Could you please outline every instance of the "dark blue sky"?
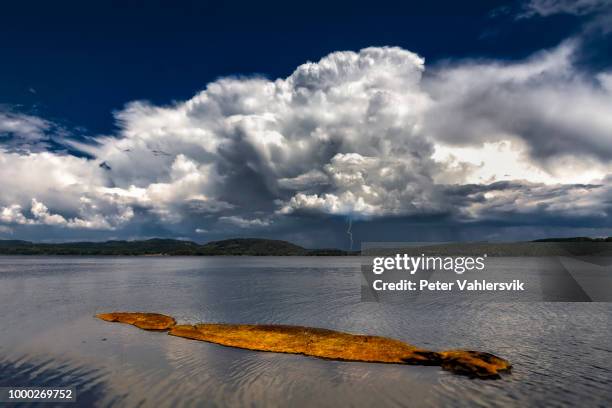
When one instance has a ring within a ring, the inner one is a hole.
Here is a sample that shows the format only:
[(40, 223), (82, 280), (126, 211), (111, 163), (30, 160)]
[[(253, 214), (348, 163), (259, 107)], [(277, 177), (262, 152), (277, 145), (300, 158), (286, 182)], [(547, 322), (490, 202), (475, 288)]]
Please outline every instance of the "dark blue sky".
[(248, 2), (172, 1), (117, 2), (12, 2), (4, 5), (0, 18), (0, 46), (2, 53), (0, 68), (0, 103), (59, 122), (70, 128), (81, 127), (90, 135), (112, 132), (114, 123), (111, 113), (130, 101), (144, 99), (159, 105), (186, 99), (220, 76), (260, 74), (270, 78), (286, 77), (300, 64), (308, 60), (316, 61), (331, 52), (339, 50), (357, 50), (369, 46), (394, 45), (413, 51), (426, 58), (428, 65), (441, 59), (477, 57), (512, 59), (526, 56), (537, 50), (554, 46), (580, 28), (581, 18), (567, 15), (531, 19), (515, 20), (514, 16), (521, 4), (505, 1), (455, 2), (407, 2), (403, 4), (343, 2), (272, 3)]

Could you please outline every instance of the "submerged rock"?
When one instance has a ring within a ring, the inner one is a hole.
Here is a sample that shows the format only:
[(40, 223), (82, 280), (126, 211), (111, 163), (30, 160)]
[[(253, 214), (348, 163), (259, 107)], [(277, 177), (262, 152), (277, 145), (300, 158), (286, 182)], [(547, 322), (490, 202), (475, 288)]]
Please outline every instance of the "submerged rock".
[(152, 313), (109, 313), (95, 316), (106, 321), (128, 323), (147, 330), (168, 330), (169, 335), (214, 343), (226, 346), (252, 350), (298, 354), (334, 360), (421, 365), (436, 365), (454, 373), (481, 378), (499, 378), (499, 372), (510, 370), (511, 365), (508, 361), (488, 353), (475, 351), (454, 350), (438, 352), (422, 349), (398, 340), (377, 336), (359, 335), (318, 328), (284, 325), (211, 324), (177, 325), (173, 317)]
[(397, 340), (377, 336), (357, 335), (324, 329), (308, 327), (283, 325), (245, 325), (223, 324), (198, 324), (196, 325), (178, 325), (169, 330), (170, 335), (205, 341), (232, 347), (244, 348), (253, 350), (300, 354), (336, 360), (394, 363), (406, 363), (403, 359), (409, 356), (414, 359), (415, 363), (419, 361), (425, 362), (429, 359), (423, 354), (424, 350)]
[(146, 330), (158, 330), (165, 331), (176, 325), (176, 322), (174, 318), (162, 314), (154, 313), (116, 312), (112, 313), (105, 313), (96, 315), (97, 318), (111, 322), (117, 322), (131, 324), (139, 328)]
[(441, 356), (441, 367), (446, 370), (458, 374), (467, 375), (472, 377), (489, 378), (499, 378), (498, 372), (509, 371), (512, 367), (509, 361), (486, 352), (463, 350), (451, 350), (437, 353)]

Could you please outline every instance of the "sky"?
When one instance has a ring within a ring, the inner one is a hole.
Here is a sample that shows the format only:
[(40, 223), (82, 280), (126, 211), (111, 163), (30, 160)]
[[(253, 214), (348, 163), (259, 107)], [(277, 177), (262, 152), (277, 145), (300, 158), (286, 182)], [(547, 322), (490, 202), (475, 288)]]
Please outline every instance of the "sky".
[(362, 241), (511, 241), (557, 236), (612, 236), (612, 0), (527, 0), (409, 4), (342, 2), (277, 3), (157, 2), (34, 2), (4, 6), (0, 24), (0, 238), (48, 241), (166, 238), (187, 239), (202, 242), (233, 237), (282, 238), (309, 247), (358, 247)]

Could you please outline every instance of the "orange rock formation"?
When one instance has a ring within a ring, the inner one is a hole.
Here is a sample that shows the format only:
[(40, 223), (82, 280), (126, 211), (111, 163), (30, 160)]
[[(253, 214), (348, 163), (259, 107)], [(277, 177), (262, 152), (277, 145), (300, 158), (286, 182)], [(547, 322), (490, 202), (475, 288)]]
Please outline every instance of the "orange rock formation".
[(511, 365), (508, 361), (485, 352), (456, 350), (438, 352), (426, 350), (397, 340), (378, 336), (359, 335), (318, 328), (283, 325), (202, 324), (190, 325), (177, 325), (172, 317), (154, 313), (131, 313), (124, 312), (101, 314), (95, 316), (106, 321), (128, 323), (145, 330), (163, 330), (174, 336), (209, 342), (231, 347), (263, 351), (298, 354), (334, 360), (421, 365), (438, 365), (451, 372), (480, 378), (499, 378), (499, 372), (510, 371)]
[(98, 314), (96, 317), (103, 320), (111, 322), (117, 322), (131, 324), (139, 328), (146, 330), (155, 330), (166, 331), (175, 326), (176, 322), (174, 318), (162, 314), (152, 313), (120, 312)]

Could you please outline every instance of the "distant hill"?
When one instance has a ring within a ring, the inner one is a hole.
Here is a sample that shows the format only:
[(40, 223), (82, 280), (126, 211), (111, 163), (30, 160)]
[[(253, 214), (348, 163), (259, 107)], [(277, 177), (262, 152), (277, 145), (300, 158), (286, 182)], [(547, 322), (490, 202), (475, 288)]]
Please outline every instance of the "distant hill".
[(340, 256), (357, 254), (354, 252), (349, 252), (337, 249), (307, 249), (286, 241), (252, 238), (239, 238), (210, 242), (202, 245), (191, 241), (168, 239), (153, 239), (138, 241), (75, 242), (65, 243), (35, 243), (27, 241), (11, 240), (0, 240), (0, 255), (132, 255), (151, 256), (155, 255), (178, 256), (192, 255), (197, 256), (247, 255), (256, 256)]
[(285, 255), (289, 256), (302, 255), (306, 255), (308, 251), (302, 247), (286, 241), (277, 240), (242, 238), (232, 239), (210, 242), (201, 246), (199, 250), (203, 255)]
[[(191, 241), (168, 239), (154, 239), (135, 241), (77, 242), (63, 243), (36, 243), (19, 240), (0, 240), (0, 255), (101, 255), (160, 256), (290, 256), (335, 256), (360, 255), (360, 251), (346, 251), (338, 249), (308, 249), (287, 241), (253, 238), (236, 238), (200, 244)], [(503, 243), (452, 243), (409, 247), (409, 252), (421, 254), (455, 256), (481, 254), (488, 254), (488, 256), (559, 256), (569, 254), (584, 254), (604, 252), (609, 254), (612, 237), (601, 238), (575, 237), (573, 238), (550, 238), (527, 242)], [(399, 248), (381, 248), (366, 251), (368, 255), (387, 255), (401, 252)]]
[(612, 237), (602, 238), (579, 237), (571, 237), (567, 238), (548, 238), (535, 240), (532, 242), (612, 242)]

